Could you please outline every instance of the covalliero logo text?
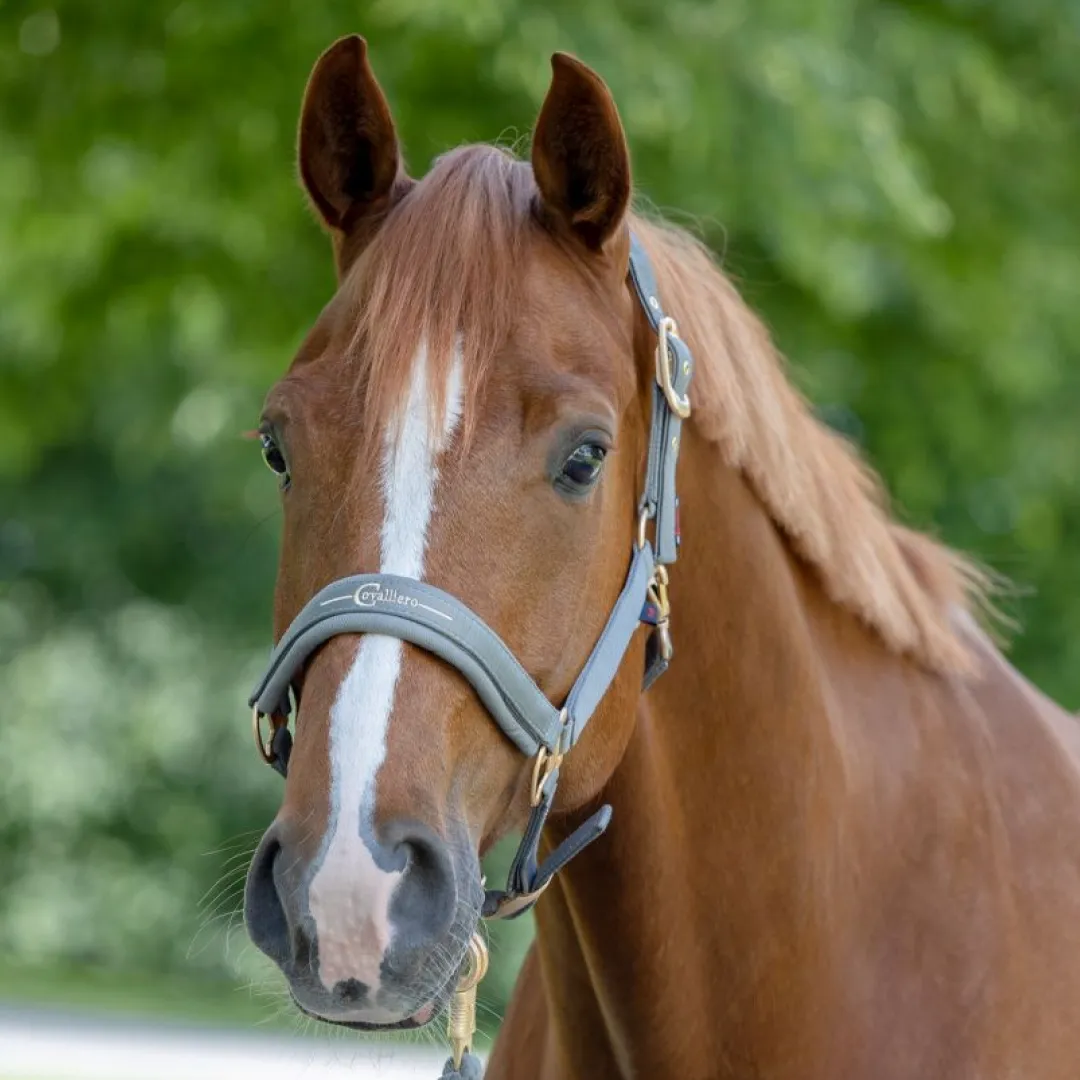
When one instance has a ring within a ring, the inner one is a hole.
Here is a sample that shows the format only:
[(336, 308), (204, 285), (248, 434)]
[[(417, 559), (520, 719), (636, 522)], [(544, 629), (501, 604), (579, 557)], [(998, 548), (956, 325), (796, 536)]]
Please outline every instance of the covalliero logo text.
[(415, 608), (421, 606), (416, 598), (401, 592), (393, 587), (384, 588), (374, 581), (358, 587), (353, 596), (354, 603), (360, 607), (370, 608), (380, 605), (394, 605)]

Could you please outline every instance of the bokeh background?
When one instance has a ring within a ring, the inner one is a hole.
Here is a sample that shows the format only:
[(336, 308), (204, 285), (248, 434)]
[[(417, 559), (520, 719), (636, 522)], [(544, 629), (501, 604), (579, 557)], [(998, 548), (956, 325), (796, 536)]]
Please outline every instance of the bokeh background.
[[(1023, 671), (1069, 707), (1080, 707), (1080, 8), (1075, 0), (364, 0), (353, 2), (214, 0), (89, 0), (51, 5), (0, 0), (0, 998), (79, 1002), (255, 1023), (278, 1010), (276, 984), (245, 940), (237, 915), (245, 858), (278, 804), (279, 782), (253, 752), (243, 700), (266, 651), (279, 519), (276, 485), (243, 433), (334, 285), (329, 250), (295, 184), (294, 129), (305, 78), (319, 51), (344, 32), (365, 32), (415, 172), (462, 141), (525, 140), (549, 79), (548, 54), (567, 48), (594, 65), (612, 86), (629, 133), (641, 199), (704, 235), (770, 325), (821, 416), (860, 444), (885, 477), (901, 517), (976, 555), (1016, 584), (1004, 604), (1020, 626), (1011, 655)], [(487, 1004), (500, 1009), (530, 932), (526, 922), (499, 938)]]

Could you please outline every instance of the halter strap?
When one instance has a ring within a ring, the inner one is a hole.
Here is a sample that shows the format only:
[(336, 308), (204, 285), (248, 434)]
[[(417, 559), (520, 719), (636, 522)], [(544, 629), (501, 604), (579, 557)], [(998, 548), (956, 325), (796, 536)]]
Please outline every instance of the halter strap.
[[(676, 471), (683, 419), (689, 415), (688, 389), (693, 373), (693, 357), (660, 303), (654, 270), (642, 244), (632, 233), (628, 279), (658, 339), (646, 474), (639, 510), (638, 532), (624, 586), (598, 639), (561, 708), (555, 707), (498, 635), (460, 599), (426, 582), (390, 574), (360, 574), (334, 581), (314, 596), (294, 619), (274, 649), (266, 670), (250, 696), (260, 751), (272, 766), (285, 776), (292, 743), (287, 724), (293, 681), (315, 649), (337, 634), (373, 633), (396, 637), (431, 652), (456, 668), (474, 689), (490, 715), (522, 753), (536, 756), (532, 789), (532, 808), (505, 890), (488, 890), (483, 907), (485, 917), (513, 917), (529, 909), (558, 870), (606, 830), (612, 810), (606, 805), (594, 814), (540, 864), (537, 856), (540, 836), (555, 796), (562, 757), (574, 746), (616, 675), (637, 628), (643, 622), (652, 627), (647, 644), (643, 690), (667, 669), (673, 651), (668, 630), (667, 565), (676, 560), (680, 543)], [(266, 714), (272, 716), (274, 729), (269, 749), (263, 744), (257, 723)], [(647, 540), (648, 522), (654, 522), (654, 542)]]
[(400, 638), (437, 655), (458, 670), (467, 679), (504, 733), (526, 755), (535, 755), (543, 746), (551, 753), (564, 753), (575, 743), (616, 674), (643, 612), (653, 571), (653, 553), (649, 544), (634, 551), (626, 583), (596, 644), (560, 711), (553, 706), (498, 635), (465, 604), (445, 591), (415, 579), (387, 574), (364, 574), (340, 579), (318, 592), (299, 613), (273, 651), (269, 664), (248, 703), (262, 714), (289, 715), (289, 684), (313, 652), (330, 638), (343, 633), (374, 633)]
[(689, 413), (688, 388), (693, 376), (694, 362), (689, 347), (678, 337), (676, 323), (665, 312), (661, 304), (654, 271), (646, 252), (635, 234), (631, 234), (629, 278), (643, 310), (658, 338), (656, 362), (657, 370), (652, 390), (652, 416), (645, 482), (639, 509), (646, 519), (655, 519), (656, 562), (665, 565), (676, 561), (680, 542), (676, 473), (682, 421)]

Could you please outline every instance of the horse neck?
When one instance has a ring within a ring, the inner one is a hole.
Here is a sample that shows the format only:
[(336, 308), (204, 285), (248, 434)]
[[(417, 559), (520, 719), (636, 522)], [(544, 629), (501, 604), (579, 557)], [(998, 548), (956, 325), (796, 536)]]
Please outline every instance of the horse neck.
[[(615, 809), (610, 833), (567, 869), (537, 913), (538, 948), (550, 1013), (563, 1053), (574, 1059), (574, 1075), (677, 1076), (720, 1075), (719, 1054), (738, 1072), (738, 1059), (762, 1061), (760, 1047), (781, 1038), (797, 1038), (791, 1018), (809, 1012), (825, 990), (812, 962), (828, 944), (827, 862), (845, 784), (845, 761), (819, 638), (829, 636), (827, 621), (853, 622), (826, 603), (806, 569), (797, 564), (741, 478), (720, 463), (717, 449), (689, 433), (679, 474), (685, 544), (671, 576), (675, 654), (670, 671), (638, 702), (634, 734), (602, 797)], [(841, 624), (841, 634), (865, 639), (862, 630)]]

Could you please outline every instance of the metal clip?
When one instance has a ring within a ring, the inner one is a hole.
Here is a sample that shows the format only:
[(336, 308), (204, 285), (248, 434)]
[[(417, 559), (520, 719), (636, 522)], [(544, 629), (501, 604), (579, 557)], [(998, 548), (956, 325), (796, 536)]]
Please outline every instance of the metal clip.
[(489, 959), (486, 943), (476, 932), (470, 940), (464, 971), (450, 1001), (447, 1030), (455, 1070), (459, 1070), (465, 1053), (470, 1052), (477, 1027), (476, 1018), (476, 1006), (477, 988), (488, 971)]
[(669, 581), (666, 566), (658, 563), (654, 568), (652, 579), (647, 590), (649, 598), (656, 607), (658, 614), (656, 630), (661, 658), (666, 661), (671, 660), (673, 653), (673, 645), (670, 632), (670, 602), (668, 592)]

